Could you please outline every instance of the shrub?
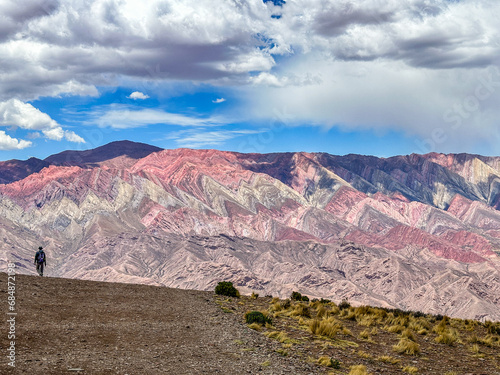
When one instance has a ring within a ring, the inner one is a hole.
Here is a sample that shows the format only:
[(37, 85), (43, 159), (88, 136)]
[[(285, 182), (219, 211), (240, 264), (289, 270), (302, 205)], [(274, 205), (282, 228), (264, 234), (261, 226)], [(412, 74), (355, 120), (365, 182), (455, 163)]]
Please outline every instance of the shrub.
[(222, 281), (224, 282), (219, 282), (215, 289), (215, 293), (219, 295), (222, 295), (232, 297), (240, 297), (240, 294), (238, 290), (233, 286), (232, 282), (228, 282)]
[(326, 299), (321, 298), (320, 301), (320, 303), (325, 304), (332, 302), (330, 301), (332, 300)]
[(488, 333), (493, 334), (500, 335), (500, 322), (494, 323), (490, 321), (485, 321), (484, 325), (488, 332)]
[(349, 309), (351, 307), (350, 303), (346, 300), (342, 300), (342, 301), (338, 306), (340, 310)]
[(290, 298), (292, 300), (298, 301), (302, 301), (302, 297), (301, 293), (294, 291), (292, 291)]
[(290, 299), (287, 299), (282, 302), (281, 301), (282, 308), (286, 310), (286, 309), (290, 308), (291, 304), (291, 303)]
[(335, 369), (340, 369), (341, 367), (340, 363), (336, 358), (335, 360), (331, 359), (331, 367)]
[(257, 299), (259, 296), (259, 294), (254, 292), (252, 292), (251, 297), (251, 299)]
[(253, 311), (246, 313), (245, 317), (247, 325), (248, 324), (257, 323), (263, 325), (267, 323), (272, 324), (272, 320), (268, 317), (265, 316), (262, 312), (256, 311)]
[(305, 302), (309, 302), (309, 298), (308, 297), (304, 295), (304, 296), (301, 297), (301, 300)]

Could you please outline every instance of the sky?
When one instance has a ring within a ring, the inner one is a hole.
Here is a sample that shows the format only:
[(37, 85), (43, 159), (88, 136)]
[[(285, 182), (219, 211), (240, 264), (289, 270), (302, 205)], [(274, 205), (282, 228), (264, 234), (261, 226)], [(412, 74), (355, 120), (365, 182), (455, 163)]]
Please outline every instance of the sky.
[(386, 157), (403, 154), (437, 152), (500, 155), (500, 1), (496, 0), (245, 0), (147, 0), (0, 0), (0, 160), (42, 158), (67, 149), (80, 150), (94, 148), (113, 141), (126, 139), (167, 148), (213, 148), (232, 151), (261, 153), (292, 151), (323, 152), (341, 155), (353, 153)]

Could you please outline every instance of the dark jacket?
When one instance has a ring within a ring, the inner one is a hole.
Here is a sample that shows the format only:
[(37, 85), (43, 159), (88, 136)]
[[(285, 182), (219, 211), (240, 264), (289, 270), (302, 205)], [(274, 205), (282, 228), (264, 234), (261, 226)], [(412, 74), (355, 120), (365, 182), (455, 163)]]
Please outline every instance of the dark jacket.
[(44, 259), (42, 263), (44, 263), (46, 266), (46, 255), (43, 250), (39, 250), (35, 255), (35, 263), (39, 263), (39, 256), (42, 252), (44, 255)]

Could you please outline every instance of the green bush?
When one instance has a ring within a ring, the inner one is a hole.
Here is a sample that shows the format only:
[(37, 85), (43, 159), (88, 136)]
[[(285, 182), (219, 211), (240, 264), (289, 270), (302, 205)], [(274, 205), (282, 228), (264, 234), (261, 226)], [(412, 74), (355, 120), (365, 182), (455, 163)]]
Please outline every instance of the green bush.
[(301, 300), (305, 302), (309, 302), (309, 298), (308, 297), (304, 295), (305, 296), (302, 296)]
[(219, 295), (222, 295), (232, 297), (240, 297), (240, 295), (237, 289), (233, 286), (232, 282), (228, 282), (222, 281), (224, 282), (219, 282), (215, 289), (215, 293)]
[(350, 303), (346, 300), (343, 300), (338, 306), (340, 310), (349, 309), (351, 307)]
[(336, 359), (331, 359), (331, 366), (329, 366), (335, 369), (340, 369), (341, 367), (340, 362)]
[(294, 291), (293, 291), (290, 297), (291, 300), (302, 301), (302, 297), (301, 293)]
[(256, 311), (251, 311), (246, 314), (245, 317), (247, 324), (257, 323), (263, 325), (267, 323), (272, 324), (272, 320), (264, 315), (262, 312)]

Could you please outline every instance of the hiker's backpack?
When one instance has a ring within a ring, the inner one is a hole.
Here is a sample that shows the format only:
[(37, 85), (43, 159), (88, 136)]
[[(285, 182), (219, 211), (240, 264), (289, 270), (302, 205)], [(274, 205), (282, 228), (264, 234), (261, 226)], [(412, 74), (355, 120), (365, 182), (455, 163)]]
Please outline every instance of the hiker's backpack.
[(45, 259), (45, 254), (44, 252), (40, 252), (38, 255), (38, 263), (43, 263)]

